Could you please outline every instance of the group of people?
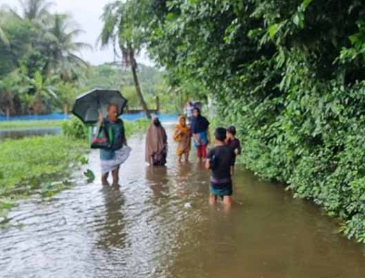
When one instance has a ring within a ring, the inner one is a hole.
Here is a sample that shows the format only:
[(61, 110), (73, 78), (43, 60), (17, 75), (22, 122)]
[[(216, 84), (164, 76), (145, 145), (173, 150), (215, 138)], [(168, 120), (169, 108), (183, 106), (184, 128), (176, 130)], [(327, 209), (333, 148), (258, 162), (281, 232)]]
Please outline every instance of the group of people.
[[(234, 173), (234, 167), (236, 156), (241, 153), (240, 141), (236, 138), (236, 130), (234, 126), (227, 128), (217, 128), (214, 133), (214, 147), (208, 152), (208, 146), (210, 142), (209, 126), (209, 122), (201, 113), (200, 108), (195, 107), (192, 112), (192, 116), (188, 123), (186, 116), (180, 116), (173, 132), (173, 138), (177, 145), (176, 154), (180, 163), (183, 159), (188, 162), (192, 144), (197, 151), (197, 155), (199, 162), (205, 161), (205, 167), (211, 170), (210, 189), (210, 202), (215, 203), (220, 196), (223, 200), (223, 204), (232, 204), (232, 177)], [(131, 150), (127, 144), (123, 121), (117, 117), (117, 106), (112, 104), (108, 108), (108, 114), (107, 118), (99, 117), (99, 125), (104, 125), (111, 130), (112, 138), (111, 147), (107, 150), (101, 149), (100, 154), (102, 174), (102, 185), (108, 185), (108, 176), (111, 171), (112, 174), (114, 187), (118, 185), (118, 179), (119, 167), (128, 157)], [(154, 117), (147, 131), (146, 137), (145, 154), (145, 161), (152, 166), (163, 166), (167, 163), (168, 144), (166, 131), (157, 117)]]

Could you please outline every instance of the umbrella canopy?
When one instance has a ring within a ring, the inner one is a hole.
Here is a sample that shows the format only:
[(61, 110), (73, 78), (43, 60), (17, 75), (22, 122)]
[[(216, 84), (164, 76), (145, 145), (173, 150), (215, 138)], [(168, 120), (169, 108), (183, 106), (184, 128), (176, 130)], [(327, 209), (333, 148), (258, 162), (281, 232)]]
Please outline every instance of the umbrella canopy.
[(118, 107), (118, 115), (122, 114), (124, 109), (127, 104), (127, 100), (121, 95), (120, 91), (103, 89), (96, 88), (91, 91), (79, 96), (76, 100), (75, 104), (72, 111), (73, 114), (86, 124), (94, 124), (98, 122), (98, 116), (101, 111), (105, 117), (107, 114), (107, 109), (109, 104), (116, 104)]

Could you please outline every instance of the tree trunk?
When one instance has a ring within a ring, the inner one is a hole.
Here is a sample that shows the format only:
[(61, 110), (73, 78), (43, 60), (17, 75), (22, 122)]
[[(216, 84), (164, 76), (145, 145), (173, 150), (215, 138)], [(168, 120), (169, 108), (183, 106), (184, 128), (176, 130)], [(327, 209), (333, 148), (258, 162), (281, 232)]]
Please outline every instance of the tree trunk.
[(156, 108), (158, 115), (160, 112), (160, 100), (159, 96), (156, 96)]
[(136, 92), (143, 110), (146, 115), (148, 119), (151, 119), (151, 116), (146, 103), (143, 96), (139, 82), (137, 72), (137, 63), (135, 59), (134, 54), (132, 51), (130, 54), (130, 58), (131, 68), (135, 85)]
[(64, 114), (65, 116), (69, 115), (69, 108), (68, 104), (64, 104)]
[(8, 122), (10, 119), (10, 109), (8, 106), (6, 109), (6, 116)]

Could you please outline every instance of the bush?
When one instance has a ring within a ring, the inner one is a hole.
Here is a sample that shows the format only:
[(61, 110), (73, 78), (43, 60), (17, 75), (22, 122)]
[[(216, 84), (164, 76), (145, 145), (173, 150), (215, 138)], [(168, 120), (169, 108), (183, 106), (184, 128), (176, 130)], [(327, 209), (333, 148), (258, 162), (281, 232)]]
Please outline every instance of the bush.
[[(365, 25), (362, 20), (365, 9), (363, 1), (339, 1), (341, 5), (333, 5), (333, 1), (296, 0), (292, 1), (267, 0), (257, 1), (193, 1), (175, 0), (168, 4), (152, 5), (153, 14), (147, 6), (144, 17), (152, 17), (144, 27), (150, 32), (149, 49), (155, 59), (167, 70), (173, 85), (186, 84), (199, 84), (216, 102), (218, 117), (227, 125), (235, 124), (243, 144), (242, 162), (261, 177), (286, 183), (297, 197), (309, 199), (321, 206), (332, 216), (340, 218), (343, 224), (342, 229), (347, 236), (365, 243), (365, 66), (364, 62), (365, 36)], [(144, 1), (134, 1), (141, 6)]]
[(76, 139), (86, 139), (88, 135), (88, 131), (86, 126), (77, 118), (76, 117), (72, 117), (71, 120), (67, 121), (62, 124), (62, 128), (63, 134), (67, 137), (73, 138)]

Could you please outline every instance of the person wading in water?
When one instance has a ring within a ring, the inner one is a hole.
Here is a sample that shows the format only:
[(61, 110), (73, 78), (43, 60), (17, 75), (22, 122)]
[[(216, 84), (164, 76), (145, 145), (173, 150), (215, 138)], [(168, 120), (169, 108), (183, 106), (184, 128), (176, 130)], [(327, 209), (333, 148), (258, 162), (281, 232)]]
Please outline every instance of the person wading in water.
[(109, 137), (111, 147), (107, 149), (100, 149), (101, 170), (102, 174), (101, 181), (103, 185), (109, 185), (108, 181), (108, 177), (110, 172), (112, 173), (113, 182), (113, 186), (119, 186), (119, 171), (121, 164), (123, 164), (129, 156), (131, 149), (127, 145), (127, 140), (126, 140), (124, 124), (122, 120), (118, 118), (118, 106), (115, 104), (109, 104), (107, 111), (108, 111), (107, 118), (104, 119), (102, 112), (99, 115), (99, 122), (98, 124), (99, 128), (102, 124)]
[(145, 156), (145, 161), (152, 166), (163, 166), (166, 164), (167, 150), (167, 136), (166, 132), (158, 118), (154, 117), (147, 131), (146, 141)]
[(178, 120), (178, 124), (175, 127), (173, 134), (173, 138), (177, 143), (178, 141), (178, 146), (176, 152), (178, 156), (178, 160), (180, 163), (184, 154), (185, 158), (186, 163), (189, 159), (189, 155), (191, 146), (191, 136), (190, 127), (186, 124), (186, 120), (185, 116), (180, 116)]
[(209, 142), (209, 127), (210, 123), (209, 122), (206, 118), (201, 115), (201, 112), (199, 108), (195, 108), (193, 111), (193, 116), (191, 124), (191, 131), (193, 136), (194, 146), (197, 150), (197, 155), (200, 163), (201, 162), (206, 158), (207, 153), (207, 149)]

